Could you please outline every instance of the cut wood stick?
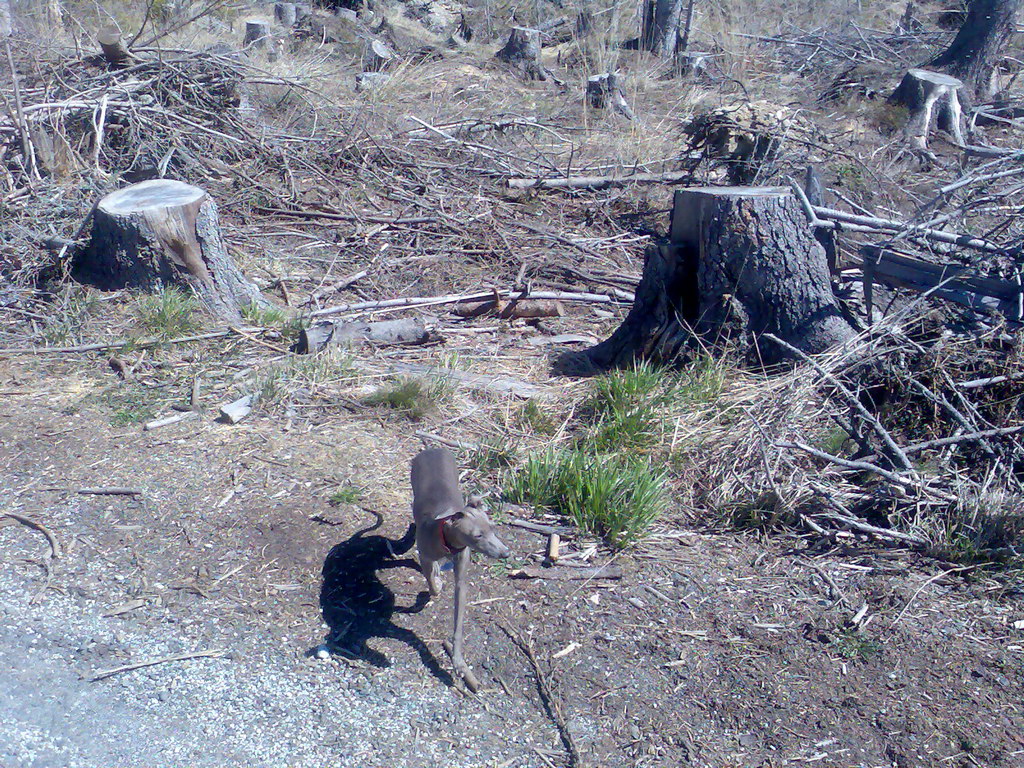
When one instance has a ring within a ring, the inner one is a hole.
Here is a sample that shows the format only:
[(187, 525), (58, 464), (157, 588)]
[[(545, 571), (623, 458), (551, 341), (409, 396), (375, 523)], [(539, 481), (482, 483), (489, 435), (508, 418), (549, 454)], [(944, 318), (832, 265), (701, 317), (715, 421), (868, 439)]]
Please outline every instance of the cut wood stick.
[(507, 183), (510, 188), (521, 189), (539, 188), (544, 189), (592, 189), (596, 190), (627, 186), (631, 184), (651, 184), (658, 183), (669, 184), (686, 182), (693, 178), (691, 171), (654, 174), (635, 174), (624, 176), (557, 177), (537, 178), (509, 178)]
[(480, 444), (461, 441), (445, 437), (421, 430), (415, 430), (414, 435), (426, 443), (435, 443), (460, 450), (475, 452), (480, 450)]
[(543, 535), (552, 535), (556, 534), (561, 536), (574, 534), (574, 529), (567, 526), (555, 526), (537, 523), (532, 521), (513, 519), (506, 521), (505, 524), (523, 529)]
[[(358, 302), (333, 306), (311, 312), (308, 316), (312, 318), (354, 312), (372, 312), (390, 311), (430, 306), (488, 301), (494, 299), (496, 292), (502, 299), (515, 295), (522, 299), (527, 297), (522, 295), (522, 291), (516, 291), (492, 289), (492, 290), (463, 294), (454, 294), (429, 297), (414, 297)], [(612, 296), (606, 294), (584, 293), (561, 291), (538, 291), (529, 293), (527, 298), (582, 303), (623, 304), (630, 302), (632, 298)]]
[(88, 495), (142, 495), (142, 490), (125, 487), (85, 487), (77, 490), (77, 494)]
[(913, 545), (919, 547), (927, 547), (927, 542), (919, 537), (896, 530), (882, 528), (870, 524), (862, 520), (834, 512), (827, 511), (816, 514), (816, 516), (831, 519), (857, 531)]
[(529, 566), (509, 572), (508, 577), (513, 578), (535, 578), (564, 581), (569, 580), (580, 580), (603, 579), (616, 580), (622, 578), (623, 574), (620, 566), (607, 565), (596, 567), (570, 568), (545, 568), (537, 566)]
[(139, 340), (121, 339), (110, 342), (106, 342), (70, 347), (33, 347), (0, 349), (0, 354), (18, 354), (77, 353), (116, 349), (130, 344), (135, 348), (143, 348), (166, 344), (172, 344), (185, 343), (229, 336), (238, 332), (253, 333), (260, 332), (266, 329), (259, 327), (243, 327), (223, 329), (206, 333), (170, 339), (163, 339), (155, 338)]
[(94, 682), (124, 672), (171, 662), (200, 658), (223, 657), (227, 653), (224, 649), (198, 652), (166, 656), (129, 664), (98, 672), (87, 678), (87, 682)]
[(398, 363), (391, 370), (396, 373), (447, 379), (471, 389), (483, 390), (500, 394), (512, 394), (525, 399), (544, 399), (550, 396), (549, 392), (540, 387), (512, 377), (484, 375), (453, 369), (435, 367), (418, 363)]
[(957, 383), (956, 386), (961, 389), (972, 389), (1019, 379), (1024, 378), (1024, 372), (1018, 372), (1009, 374), (971, 380)]
[(946, 437), (918, 443), (907, 446), (903, 449), (908, 455), (924, 450), (971, 441), (982, 440), (989, 437), (1013, 434), (1024, 430), (1024, 425), (1011, 427), (997, 428)]
[(198, 417), (198, 412), (190, 410), (147, 422), (143, 427), (143, 431), (149, 431)]

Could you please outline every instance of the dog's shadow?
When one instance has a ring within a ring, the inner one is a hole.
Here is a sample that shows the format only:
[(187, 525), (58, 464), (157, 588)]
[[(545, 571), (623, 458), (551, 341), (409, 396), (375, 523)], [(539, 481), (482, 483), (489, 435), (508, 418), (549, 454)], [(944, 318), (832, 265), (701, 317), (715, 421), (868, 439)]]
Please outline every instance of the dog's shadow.
[(412, 524), (403, 538), (392, 540), (380, 535), (365, 536), (370, 532), (379, 528), (383, 521), (381, 513), (373, 512), (377, 519), (375, 524), (356, 533), (348, 539), (335, 545), (328, 554), (323, 565), (320, 604), (323, 617), (330, 630), (327, 640), (328, 646), (382, 668), (392, 665), (385, 655), (367, 646), (367, 640), (375, 637), (401, 640), (418, 653), (425, 667), (444, 684), (452, 686), (455, 682), (442, 667), (424, 642), (412, 631), (393, 623), (395, 613), (419, 613), (430, 599), (426, 590), (419, 593), (413, 605), (406, 607), (397, 606), (394, 593), (380, 580), (379, 573), (394, 568), (407, 567), (419, 570), (416, 562), (410, 558), (399, 558), (410, 551), (415, 541), (415, 528)]

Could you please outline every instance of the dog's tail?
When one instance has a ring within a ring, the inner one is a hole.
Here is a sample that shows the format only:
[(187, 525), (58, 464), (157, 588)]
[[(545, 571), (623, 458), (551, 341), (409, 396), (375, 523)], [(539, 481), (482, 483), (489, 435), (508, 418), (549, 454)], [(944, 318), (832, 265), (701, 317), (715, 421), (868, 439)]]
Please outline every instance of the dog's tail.
[(364, 508), (360, 508), (369, 513), (376, 518), (376, 522), (369, 526), (356, 532), (352, 537), (360, 536), (377, 530), (383, 523), (383, 514), (376, 510)]

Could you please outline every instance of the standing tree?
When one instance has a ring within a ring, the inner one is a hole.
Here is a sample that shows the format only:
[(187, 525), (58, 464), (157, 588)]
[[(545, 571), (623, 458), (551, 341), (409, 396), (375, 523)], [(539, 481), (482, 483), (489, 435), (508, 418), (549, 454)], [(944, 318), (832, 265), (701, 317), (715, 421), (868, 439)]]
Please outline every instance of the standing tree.
[(640, 47), (663, 58), (669, 58), (675, 54), (679, 32), (679, 24), (684, 0), (649, 0), (645, 3), (643, 22), (640, 39)]
[(948, 48), (926, 65), (933, 68), (940, 68), (964, 82), (970, 95), (980, 100), (987, 100), (993, 97), (998, 89), (996, 70), (1002, 50), (1014, 30), (1015, 15), (1023, 0), (968, 0), (966, 17), (959, 31)]

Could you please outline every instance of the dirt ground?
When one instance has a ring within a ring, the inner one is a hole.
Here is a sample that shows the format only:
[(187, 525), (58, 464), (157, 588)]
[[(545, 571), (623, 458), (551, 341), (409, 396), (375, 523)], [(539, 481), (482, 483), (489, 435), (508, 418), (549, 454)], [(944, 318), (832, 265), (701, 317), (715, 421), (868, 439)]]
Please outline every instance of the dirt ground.
[[(845, 538), (831, 551), (816, 551), (795, 535), (770, 538), (693, 529), (683, 509), (643, 546), (614, 557), (622, 579), (567, 580), (510, 578), (509, 573), (543, 550), (545, 538), (504, 521), (500, 533), (516, 552), (510, 565), (475, 562), (467, 650), (484, 687), (475, 697), (454, 682), (441, 642), (450, 630), (450, 592), (427, 604), (422, 578), (403, 547), (409, 516), (408, 462), (422, 444), (387, 420), (346, 412), (298, 423), (259, 416), (230, 427), (205, 417), (151, 432), (112, 424), (109, 405), (91, 395), (117, 381), (98, 361), (8, 359), (0, 365), (0, 491), (3, 509), (42, 523), (56, 536), (61, 556), (50, 561), (44, 535), (9, 518), (0, 530), (0, 703), (0, 765), (7, 766), (410, 766), (542, 766), (580, 764), (595, 766), (1024, 766), (1024, 634), (1021, 590), (972, 572)], [(375, 477), (375, 487), (358, 506), (328, 504), (331, 489), (360, 476)], [(203, 652), (217, 655), (164, 662), (91, 680), (96, 674), (126, 665)], [(136, 495), (86, 495), (81, 488), (121, 486)], [(331, 636), (330, 659), (310, 653)]]

